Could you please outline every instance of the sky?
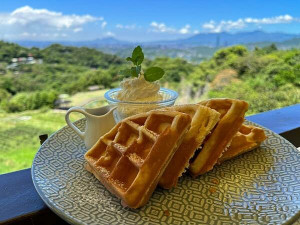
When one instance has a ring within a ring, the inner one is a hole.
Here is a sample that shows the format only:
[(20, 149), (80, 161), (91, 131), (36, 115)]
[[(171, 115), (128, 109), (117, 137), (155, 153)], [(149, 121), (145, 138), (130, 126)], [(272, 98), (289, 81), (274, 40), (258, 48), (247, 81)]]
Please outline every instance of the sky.
[(300, 33), (300, 1), (296, 0), (225, 0), (171, 0), (117, 0), (111, 1), (91, 0), (0, 0), (0, 39), (9, 41), (20, 40), (51, 41), (61, 40), (76, 41), (91, 40), (112, 37), (120, 40), (133, 41), (153, 41), (179, 39), (187, 38), (199, 33), (218, 32), (241, 32), (259, 30), (270, 32)]

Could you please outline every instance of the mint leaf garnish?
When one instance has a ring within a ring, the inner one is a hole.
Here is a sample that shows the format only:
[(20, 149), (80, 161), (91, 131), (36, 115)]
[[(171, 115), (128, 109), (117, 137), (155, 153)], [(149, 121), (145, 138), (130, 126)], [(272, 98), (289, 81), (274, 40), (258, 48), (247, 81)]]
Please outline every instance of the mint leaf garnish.
[[(131, 61), (135, 66), (131, 67), (131, 69), (128, 69), (120, 71), (120, 74), (126, 76), (126, 77), (130, 76), (134, 77), (138, 77), (142, 70), (141, 62), (142, 63), (144, 59), (144, 54), (141, 47), (139, 46), (138, 46), (133, 50), (131, 58), (130, 56), (126, 58), (127, 61)], [(152, 82), (157, 80), (161, 78), (164, 74), (165, 73), (164, 70), (158, 67), (152, 67), (147, 69), (144, 75), (145, 80)]]
[(159, 67), (152, 67), (148, 68), (144, 74), (145, 81), (146, 80), (152, 82), (158, 80), (163, 77), (163, 76), (165, 72), (164, 70)]
[(142, 61), (143, 63), (144, 58), (144, 54), (141, 47), (139, 46), (138, 46), (133, 50), (132, 55), (132, 59), (131, 61), (136, 65), (141, 65)]

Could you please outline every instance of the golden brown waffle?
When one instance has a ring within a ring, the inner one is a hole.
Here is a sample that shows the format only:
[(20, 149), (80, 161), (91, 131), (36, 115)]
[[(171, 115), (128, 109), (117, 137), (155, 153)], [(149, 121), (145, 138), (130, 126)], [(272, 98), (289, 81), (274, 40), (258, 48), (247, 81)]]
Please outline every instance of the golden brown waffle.
[(219, 120), (220, 115), (221, 114), (210, 108), (203, 106), (195, 104), (188, 104), (186, 105), (181, 105), (164, 108), (164, 110), (172, 111), (176, 111), (185, 113), (191, 116), (192, 120), (191, 127), (187, 133), (184, 137), (182, 142), (163, 174), (159, 182), (160, 186), (167, 189), (176, 186), (178, 179), (189, 165), (189, 160), (191, 159), (195, 152), (201, 145), (206, 136), (207, 136), (214, 127)]
[(232, 140), (232, 141), (229, 148), (225, 151), (221, 158), (219, 158), (218, 163), (221, 163), (225, 161), (233, 158), (239, 155), (249, 151), (259, 146), (261, 142), (265, 140), (267, 138), (265, 134), (263, 129), (251, 125), (247, 125), (243, 124), (237, 133)]
[(191, 119), (189, 115), (177, 112), (159, 111), (151, 111), (151, 112), (140, 114), (127, 118), (119, 123), (109, 132), (100, 138), (98, 142), (85, 154), (85, 158), (88, 163), (86, 167), (88, 171), (92, 172), (106, 187), (107, 189), (121, 199), (124, 206), (128, 206), (132, 208), (137, 208), (146, 204), (154, 190), (162, 174), (181, 142), (185, 133), (186, 133), (190, 126)]
[(244, 101), (232, 99), (212, 99), (198, 103), (204, 105), (213, 109), (217, 111), (221, 114), (221, 118), (217, 125), (211, 134), (204, 143), (202, 148), (198, 155), (194, 159), (189, 168), (192, 175), (195, 176), (206, 173), (207, 171), (211, 170), (221, 156), (225, 149), (229, 146), (232, 139), (237, 132), (241, 126), (244, 120), (244, 115), (248, 108), (248, 104)]

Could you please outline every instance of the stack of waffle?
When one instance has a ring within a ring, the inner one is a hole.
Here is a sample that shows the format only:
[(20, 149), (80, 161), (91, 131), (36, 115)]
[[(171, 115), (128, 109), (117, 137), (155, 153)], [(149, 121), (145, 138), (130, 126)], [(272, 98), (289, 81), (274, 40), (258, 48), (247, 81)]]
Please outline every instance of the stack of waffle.
[(244, 101), (232, 99), (212, 99), (198, 104), (192, 104), (170, 107), (132, 116), (120, 122), (109, 132), (100, 138), (98, 142), (86, 153), (85, 158), (87, 162), (86, 169), (95, 175), (95, 177), (103, 183), (109, 191), (121, 199), (123, 205), (132, 208), (138, 208), (146, 204), (157, 185), (167, 189), (174, 187), (177, 183), (178, 178), (188, 169), (193, 177), (206, 173), (216, 165), (259, 146), (262, 141), (266, 139), (264, 131), (260, 128), (243, 124), (245, 114), (249, 105)]

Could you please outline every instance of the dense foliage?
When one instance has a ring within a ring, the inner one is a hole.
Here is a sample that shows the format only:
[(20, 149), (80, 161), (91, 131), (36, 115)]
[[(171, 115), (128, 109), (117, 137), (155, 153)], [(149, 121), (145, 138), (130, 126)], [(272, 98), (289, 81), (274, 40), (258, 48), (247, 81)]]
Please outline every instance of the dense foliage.
[(0, 42), (0, 62), (3, 63), (10, 63), (13, 57), (27, 57), (28, 53), (29, 53), (29, 49), (25, 48), (13, 43), (9, 43), (1, 41)]
[(277, 50), (275, 45), (262, 48), (257, 48), (253, 51), (248, 51), (244, 46), (235, 46), (222, 49), (216, 52), (212, 58), (198, 65), (189, 77), (189, 83), (194, 91), (207, 91), (206, 97), (212, 98), (219, 97), (238, 98), (248, 101), (251, 106), (248, 113), (256, 113), (293, 104), (299, 103), (300, 95), (300, 49), (286, 50)]
[[(56, 44), (44, 49), (33, 48), (29, 49), (15, 44), (2, 42), (0, 40), (0, 96), (1, 108), (9, 112), (22, 111), (30, 109), (36, 109), (45, 106), (53, 108), (57, 99), (58, 94), (65, 93), (72, 94), (86, 90), (89, 85), (100, 85), (104, 88), (110, 88), (121, 78), (116, 75), (125, 61), (116, 56), (103, 53), (94, 49), (70, 47)], [(52, 94), (53, 90), (56, 94), (48, 98), (52, 100), (51, 105), (48, 101), (41, 105), (41, 102), (31, 104), (26, 101), (32, 102), (30, 99), (40, 95), (44, 96), (47, 92)], [(30, 57), (34, 58), (34, 63), (27, 61)], [(28, 95), (25, 93), (33, 93)], [(21, 106), (23, 101), (24, 106)]]
[(18, 112), (27, 110), (31, 110), (38, 109), (44, 107), (54, 108), (55, 104), (55, 101), (58, 97), (56, 92), (54, 91), (41, 91), (37, 92), (22, 92), (18, 93), (11, 98), (10, 97), (9, 101), (5, 100), (1, 101), (1, 105), (4, 110), (11, 112)]
[[(300, 96), (299, 90), (300, 84), (300, 49), (286, 50), (278, 50), (275, 45), (255, 49), (251, 52), (244, 46), (239, 45), (221, 49), (214, 53), (211, 59), (204, 61), (197, 65), (192, 64), (183, 59), (167, 57), (144, 61), (145, 69), (152, 67), (162, 67), (165, 71), (165, 75), (160, 81), (162, 85), (170, 87), (179, 91), (181, 95), (194, 102), (209, 97), (226, 97), (243, 99), (249, 102), (251, 106), (249, 113), (255, 113), (292, 104), (299, 102)], [(116, 56), (103, 53), (94, 49), (69, 47), (56, 44), (44, 49), (33, 48), (29, 49), (15, 44), (0, 42), (0, 109), (10, 112), (21, 111), (43, 107), (54, 108), (58, 95), (64, 93), (73, 94), (85, 90), (92, 85), (98, 85), (102, 88), (109, 88), (116, 87), (123, 78), (119, 75), (119, 71), (128, 67), (128, 63)], [(17, 62), (17, 66), (10, 67), (13, 63), (12, 59), (31, 56), (38, 60), (43, 60), (38, 63), (21, 63)]]

